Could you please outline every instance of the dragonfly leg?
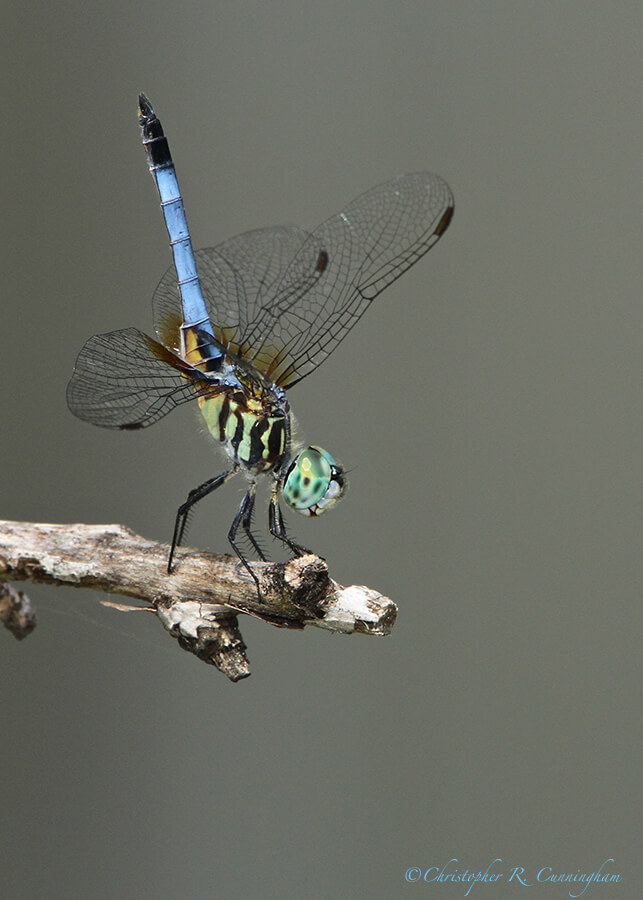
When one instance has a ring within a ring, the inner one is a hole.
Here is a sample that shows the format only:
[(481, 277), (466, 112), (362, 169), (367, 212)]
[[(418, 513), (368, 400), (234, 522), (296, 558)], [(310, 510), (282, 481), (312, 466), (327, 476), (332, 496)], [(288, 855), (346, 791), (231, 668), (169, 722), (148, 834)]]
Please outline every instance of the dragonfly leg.
[(251, 542), (260, 555), (262, 559), (265, 559), (254, 538), (250, 533), (249, 528), (252, 511), (254, 505), (255, 485), (251, 485), (244, 497), (237, 513), (233, 521), (228, 534), (228, 539), (232, 547), (242, 563), (252, 577), (256, 584), (259, 601), (263, 602), (258, 578), (252, 569), (247, 559), (236, 542), (236, 538), (239, 527), (241, 525), (251, 541)]
[(249, 498), (243, 515), (241, 521), (241, 525), (249, 541), (257, 554), (262, 561), (268, 561), (265, 554), (251, 530), (252, 517), (254, 509), (255, 499), (255, 485), (252, 485), (248, 492)]
[(186, 500), (177, 511), (171, 548), (168, 563), (168, 573), (171, 574), (174, 555), (177, 548), (182, 541), (190, 510), (195, 504), (226, 482), (232, 475), (236, 474), (236, 468), (233, 468), (205, 482), (196, 488), (190, 491)]
[(269, 512), (269, 529), (271, 534), (276, 538), (286, 544), (295, 556), (298, 557), (313, 552), (292, 540), (288, 535), (279, 504), (277, 491), (276, 490), (271, 493)]

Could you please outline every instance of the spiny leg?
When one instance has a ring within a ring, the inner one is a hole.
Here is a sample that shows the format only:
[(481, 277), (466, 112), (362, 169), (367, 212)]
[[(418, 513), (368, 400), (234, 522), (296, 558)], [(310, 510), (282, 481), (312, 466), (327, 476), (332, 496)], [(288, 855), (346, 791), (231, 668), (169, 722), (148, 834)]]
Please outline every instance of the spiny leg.
[(265, 554), (251, 530), (251, 524), (255, 501), (256, 486), (252, 485), (248, 492), (249, 498), (241, 521), (241, 525), (249, 541), (257, 554), (262, 561), (267, 561)]
[(226, 482), (232, 475), (236, 474), (236, 468), (233, 468), (205, 482), (196, 488), (190, 491), (186, 500), (177, 511), (171, 548), (168, 563), (168, 573), (171, 574), (174, 555), (177, 548), (181, 544), (187, 521), (189, 512), (195, 504)]
[[(249, 521), (254, 503), (254, 494), (256, 489), (256, 485), (251, 485), (244, 497), (237, 513), (233, 521), (228, 534), (228, 539), (231, 545), (241, 562), (250, 574), (255, 582), (259, 601), (263, 602), (259, 581), (249, 563), (236, 542), (236, 536), (240, 525), (247, 519), (249, 526)], [(251, 541), (257, 550), (256, 541), (251, 536)], [(244, 530), (250, 536), (249, 531)]]
[(269, 528), (270, 532), (273, 536), (287, 545), (296, 557), (311, 553), (307, 548), (295, 542), (288, 536), (282, 514), (279, 504), (277, 490), (273, 490), (270, 500), (269, 513)]

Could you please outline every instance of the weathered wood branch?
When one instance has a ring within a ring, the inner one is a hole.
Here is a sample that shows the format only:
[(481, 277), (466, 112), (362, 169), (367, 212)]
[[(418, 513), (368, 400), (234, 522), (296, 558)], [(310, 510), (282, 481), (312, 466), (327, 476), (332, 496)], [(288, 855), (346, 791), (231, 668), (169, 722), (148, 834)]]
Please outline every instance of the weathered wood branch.
[[(364, 586), (342, 587), (330, 578), (325, 560), (311, 554), (283, 564), (257, 563), (251, 564), (260, 584), (263, 603), (259, 599), (253, 579), (235, 557), (184, 549), (178, 554), (174, 573), (167, 575), (168, 546), (145, 539), (121, 525), (40, 524), (0, 520), (0, 579), (7, 581), (25, 580), (78, 587), (87, 587), (144, 601), (148, 606), (134, 606), (102, 601), (119, 610), (147, 609), (155, 613), (181, 646), (222, 671), (234, 682), (250, 674), (245, 648), (238, 625), (238, 613), (251, 615), (275, 626), (297, 628), (313, 625), (342, 633), (389, 634), (398, 610), (391, 600)], [(13, 622), (29, 600), (6, 585), (0, 592), (0, 617), (11, 606)], [(34, 627), (11, 628), (23, 637)]]

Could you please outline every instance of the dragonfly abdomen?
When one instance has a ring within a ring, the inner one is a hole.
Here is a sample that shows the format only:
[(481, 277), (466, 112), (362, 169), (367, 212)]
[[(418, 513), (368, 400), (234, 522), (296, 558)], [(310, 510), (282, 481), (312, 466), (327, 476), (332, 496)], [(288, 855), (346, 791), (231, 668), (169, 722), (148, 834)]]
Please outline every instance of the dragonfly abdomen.
[(272, 415), (263, 410), (254, 410), (248, 407), (247, 403), (237, 401), (226, 391), (211, 397), (202, 397), (197, 400), (209, 431), (216, 440), (221, 443), (231, 459), (249, 472), (258, 473), (268, 471), (276, 467), (286, 453), (287, 433), (287, 415), (283, 413)]
[(147, 156), (149, 168), (156, 182), (174, 259), (182, 310), (182, 317), (185, 324), (198, 325), (202, 331), (214, 336), (213, 328), (208, 316), (199, 280), (186, 216), (169, 145), (161, 124), (146, 96), (139, 94), (139, 122), (141, 126), (142, 140)]

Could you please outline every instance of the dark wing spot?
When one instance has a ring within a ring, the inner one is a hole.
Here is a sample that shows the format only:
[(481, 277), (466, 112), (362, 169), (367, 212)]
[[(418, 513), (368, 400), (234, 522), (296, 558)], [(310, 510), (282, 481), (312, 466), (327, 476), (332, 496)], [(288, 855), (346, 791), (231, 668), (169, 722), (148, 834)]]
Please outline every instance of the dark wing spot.
[(439, 237), (445, 232), (449, 225), (453, 215), (454, 211), (454, 206), (448, 207), (434, 232), (435, 235)]
[(323, 273), (327, 267), (329, 260), (328, 254), (325, 250), (321, 250), (319, 254), (316, 267), (316, 272)]

